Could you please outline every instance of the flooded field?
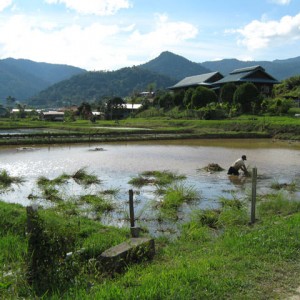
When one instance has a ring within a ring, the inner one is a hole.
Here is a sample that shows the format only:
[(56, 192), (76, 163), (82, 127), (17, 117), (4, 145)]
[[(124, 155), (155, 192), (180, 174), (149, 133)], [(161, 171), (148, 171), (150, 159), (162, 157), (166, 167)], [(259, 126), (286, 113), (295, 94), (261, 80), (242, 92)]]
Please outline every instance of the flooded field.
[[(55, 205), (41, 197), (36, 182), (39, 177), (43, 176), (52, 179), (65, 173), (72, 174), (81, 168), (85, 168), (90, 173), (97, 175), (101, 181), (101, 185), (91, 185), (87, 189), (71, 181), (60, 187), (60, 193), (64, 199), (75, 198), (79, 195), (92, 194), (107, 190), (114, 190), (118, 193), (109, 199), (118, 207), (113, 212), (102, 217), (101, 221), (105, 223), (119, 226), (128, 225), (128, 190), (133, 188), (136, 215), (138, 225), (147, 228), (153, 236), (163, 232), (176, 230), (176, 224), (181, 220), (186, 220), (193, 209), (198, 208), (204, 209), (218, 207), (220, 197), (231, 198), (235, 197), (242, 198), (249, 196), (251, 192), (251, 178), (230, 178), (227, 174), (228, 167), (243, 154), (247, 155), (246, 165), (250, 171), (255, 166), (258, 171), (257, 194), (270, 193), (272, 183), (298, 183), (300, 178), (300, 143), (278, 142), (267, 140), (220, 140), (196, 140), (118, 143), (110, 143), (91, 145), (54, 146), (48, 147), (39, 146), (26, 148), (6, 147), (0, 148), (0, 168), (5, 170), (12, 176), (19, 176), (24, 178), (25, 182), (19, 186), (14, 185), (12, 190), (1, 193), (0, 198), (5, 201), (19, 203), (25, 206), (34, 203), (38, 203), (42, 205)], [(137, 188), (127, 183), (133, 178), (146, 171), (167, 170), (187, 177), (179, 183), (187, 188), (191, 187), (198, 193), (198, 199), (190, 204), (184, 204), (180, 209), (177, 220), (173, 222), (162, 220), (158, 221), (158, 213), (157, 204), (160, 200), (160, 196), (155, 193), (156, 187), (152, 185)], [(225, 171), (213, 173), (201, 170), (210, 163), (218, 163)], [(300, 198), (299, 186), (293, 196), (296, 200)], [(35, 200), (29, 199), (29, 195), (36, 195)]]

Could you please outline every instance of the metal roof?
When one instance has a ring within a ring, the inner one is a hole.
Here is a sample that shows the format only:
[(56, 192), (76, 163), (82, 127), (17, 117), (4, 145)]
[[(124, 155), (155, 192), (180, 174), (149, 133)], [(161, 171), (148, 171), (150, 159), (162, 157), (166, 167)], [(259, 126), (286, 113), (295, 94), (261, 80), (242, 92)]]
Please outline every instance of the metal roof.
[(192, 76), (186, 77), (173, 86), (169, 87), (169, 89), (175, 89), (182, 88), (190, 86), (205, 85), (210, 85), (209, 81), (208, 83), (207, 81), (220, 72), (210, 72), (212, 73), (207, 73), (199, 75)]
[[(253, 66), (251, 67), (244, 68), (240, 69), (237, 69), (233, 71), (228, 75), (220, 80), (215, 82), (214, 85), (217, 85), (232, 82), (246, 82), (261, 83), (265, 83), (276, 84), (280, 82), (278, 81), (266, 72), (265, 73), (265, 69), (260, 66)], [(254, 73), (258, 71), (264, 72), (265, 78), (261, 78), (255, 77)], [(250, 75), (254, 75), (254, 76), (253, 77)]]

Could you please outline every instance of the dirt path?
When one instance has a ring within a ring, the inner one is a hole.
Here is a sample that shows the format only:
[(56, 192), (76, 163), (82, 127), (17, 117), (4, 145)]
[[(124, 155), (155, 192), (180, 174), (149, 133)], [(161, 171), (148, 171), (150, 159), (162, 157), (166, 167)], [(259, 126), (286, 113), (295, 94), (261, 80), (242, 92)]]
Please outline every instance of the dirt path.
[(300, 300), (300, 285), (296, 290), (294, 295), (290, 297), (289, 297), (285, 300)]

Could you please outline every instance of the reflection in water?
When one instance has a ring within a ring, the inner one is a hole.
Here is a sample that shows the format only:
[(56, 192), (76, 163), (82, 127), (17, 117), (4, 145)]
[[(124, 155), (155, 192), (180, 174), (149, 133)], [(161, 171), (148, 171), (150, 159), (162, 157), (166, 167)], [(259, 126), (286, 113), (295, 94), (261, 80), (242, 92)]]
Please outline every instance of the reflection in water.
[[(96, 193), (100, 189), (116, 189), (120, 191), (118, 197), (112, 200), (117, 206), (117, 211), (111, 215), (104, 217), (102, 221), (111, 224), (120, 226), (127, 224), (126, 215), (128, 216), (128, 190), (132, 188), (128, 183), (130, 179), (145, 171), (167, 170), (188, 176), (184, 184), (192, 187), (198, 192), (200, 200), (188, 206), (184, 205), (179, 213), (179, 217), (185, 219), (188, 212), (196, 208), (213, 208), (218, 207), (219, 196), (230, 198), (234, 196), (241, 198), (249, 195), (251, 188), (251, 178), (227, 176), (227, 170), (232, 161), (244, 154), (248, 157), (247, 164), (248, 171), (257, 166), (258, 172), (257, 188), (258, 192), (269, 193), (272, 182), (298, 182), (300, 177), (299, 163), (300, 159), (300, 143), (274, 142), (267, 140), (185, 140), (181, 141), (139, 142), (86, 145), (34, 147), (34, 151), (19, 151), (15, 148), (9, 147), (2, 147), (0, 151), (0, 168), (7, 170), (10, 175), (23, 177), (27, 180), (24, 185), (6, 194), (1, 194), (1, 199), (10, 202), (17, 202), (28, 206), (32, 201), (27, 198), (29, 194), (39, 194), (36, 184), (37, 177), (43, 176), (52, 179), (64, 173), (71, 174), (84, 167), (90, 172), (98, 176), (103, 183), (100, 187), (93, 186), (88, 189), (79, 188), (74, 182), (62, 187), (61, 193), (66, 196)], [(158, 221), (156, 205), (160, 198), (156, 195), (154, 186), (147, 186), (135, 191), (134, 198), (136, 212), (142, 223), (155, 235), (154, 231), (164, 232), (176, 230), (178, 222), (170, 223), (163, 219)], [(225, 170), (221, 172), (211, 173), (198, 171), (210, 163), (217, 163)], [(89, 151), (97, 148), (105, 149), (107, 151)]]

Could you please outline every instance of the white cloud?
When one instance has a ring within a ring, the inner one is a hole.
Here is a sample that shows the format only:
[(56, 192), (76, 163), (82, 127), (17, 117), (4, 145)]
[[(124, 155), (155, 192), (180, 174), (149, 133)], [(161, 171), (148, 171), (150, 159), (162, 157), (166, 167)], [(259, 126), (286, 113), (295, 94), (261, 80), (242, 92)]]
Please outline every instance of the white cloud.
[(10, 0), (0, 0), (0, 12), (3, 11), (3, 10), (13, 4), (11, 3), (14, 1)]
[(79, 20), (63, 27), (61, 23), (43, 16), (31, 16), (19, 14), (0, 21), (0, 58), (10, 57), (19, 58), (25, 58), (38, 61), (67, 64), (84, 68), (90, 70), (111, 70), (126, 66), (138, 65), (158, 55), (163, 51), (168, 50), (178, 53), (184, 54), (184, 48), (192, 49), (188, 44), (191, 39), (192, 43), (198, 32), (197, 27), (185, 22), (178, 22), (170, 21), (166, 15), (157, 15), (153, 23), (153, 31), (142, 32), (136, 28), (136, 25), (131, 23), (121, 23), (103, 24), (98, 20), (86, 25), (80, 25)]
[(250, 50), (253, 50), (290, 43), (300, 39), (300, 13), (295, 16), (286, 16), (282, 17), (279, 21), (261, 21), (255, 20), (250, 23), (243, 28), (235, 31), (243, 37), (239, 41), (239, 43), (245, 46)]
[(169, 21), (167, 15), (161, 15), (157, 14), (156, 17), (156, 24), (154, 30), (146, 33), (142, 33), (138, 30), (134, 31), (131, 36), (130, 40), (133, 46), (144, 48), (147, 52), (147, 49), (151, 49), (156, 53), (160, 51), (170, 47), (179, 45), (188, 40), (196, 37), (198, 33), (198, 29), (190, 23), (182, 22), (173, 22)]
[(92, 14), (102, 16), (107, 15), (111, 15), (115, 14), (118, 10), (126, 8), (129, 8), (131, 5), (129, 1), (130, 0), (74, 0), (45, 0), (46, 3), (51, 4), (59, 4), (59, 3), (63, 4), (68, 8), (76, 11), (81, 14)]
[(126, 63), (126, 57), (124, 54), (118, 55), (122, 51), (115, 42), (122, 41), (122, 35), (126, 30), (130, 30), (130, 27), (121, 28), (119, 25), (105, 25), (98, 23), (94, 23), (84, 27), (76, 24), (67, 26), (63, 28), (55, 27), (53, 23), (30, 17), (23, 15), (15, 15), (4, 22), (0, 22), (0, 57), (26, 58), (30, 60), (73, 65), (92, 70), (99, 70), (116, 68)]
[(290, 4), (291, 0), (268, 0), (272, 3), (273, 3), (281, 5), (286, 5)]

